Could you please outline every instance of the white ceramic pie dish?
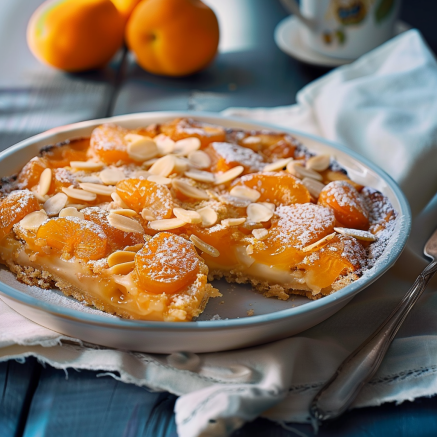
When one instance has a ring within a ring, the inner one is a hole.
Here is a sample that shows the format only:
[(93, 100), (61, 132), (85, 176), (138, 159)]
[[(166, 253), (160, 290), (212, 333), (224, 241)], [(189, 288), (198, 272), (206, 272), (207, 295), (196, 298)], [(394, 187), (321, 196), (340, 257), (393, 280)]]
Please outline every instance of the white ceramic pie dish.
[[(296, 137), (311, 151), (331, 154), (346, 170), (354, 181), (378, 189), (388, 197), (399, 215), (395, 231), (384, 253), (373, 268), (357, 281), (332, 295), (314, 301), (298, 296), (286, 302), (266, 298), (245, 286), (216, 282), (217, 286), (223, 294), (223, 298), (211, 299), (205, 311), (197, 321), (184, 323), (152, 322), (124, 320), (86, 307), (56, 291), (42, 290), (22, 284), (5, 268), (0, 269), (0, 297), (13, 309), (34, 322), (56, 331), (87, 342), (122, 349), (159, 353), (169, 353), (177, 351), (210, 352), (246, 347), (284, 338), (305, 330), (325, 320), (343, 307), (356, 295), (377, 279), (391, 267), (402, 252), (410, 231), (411, 217), (409, 206), (402, 192), (395, 182), (383, 171), (357, 154), (343, 147), (313, 136), (264, 124), (207, 113), (183, 112), (153, 112), (127, 115), (73, 124), (50, 130), (21, 142), (0, 154), (0, 175), (4, 177), (15, 173), (45, 145), (58, 143), (67, 139), (89, 136), (96, 125), (110, 121), (131, 129), (188, 115), (199, 120), (228, 127), (251, 129), (265, 128), (289, 132)], [(254, 316), (247, 316), (250, 309), (254, 311)]]

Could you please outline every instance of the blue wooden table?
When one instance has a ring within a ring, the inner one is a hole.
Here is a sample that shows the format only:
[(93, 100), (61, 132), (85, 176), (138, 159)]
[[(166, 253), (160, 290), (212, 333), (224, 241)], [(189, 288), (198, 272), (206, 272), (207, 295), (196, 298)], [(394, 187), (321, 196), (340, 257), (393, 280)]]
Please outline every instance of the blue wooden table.
[[(307, 66), (283, 54), (274, 44), (273, 31), (277, 23), (287, 15), (278, 0), (208, 0), (218, 13), (222, 31), (221, 53), (208, 69), (191, 77), (174, 79), (153, 76), (140, 69), (127, 53), (121, 53), (104, 70), (81, 74), (64, 74), (41, 65), (30, 55), (25, 42), (25, 31), (28, 19), (42, 0), (0, 0), (0, 150), (23, 139), (52, 127), (84, 120), (141, 111), (164, 110), (196, 110), (219, 111), (230, 106), (272, 106), (292, 104), (299, 89), (325, 73), (326, 69)], [(22, 363), (11, 361), (0, 364), (0, 437), (19, 436), (84, 436), (165, 437), (176, 436), (173, 409), (176, 397), (167, 393), (151, 393), (145, 389), (119, 382), (108, 376), (98, 377), (96, 372), (71, 370), (67, 373), (45, 366), (31, 358)], [(319, 436), (437, 436), (437, 396), (399, 405), (389, 404), (350, 411), (340, 419), (324, 425)], [(435, 24), (437, 3), (429, 0), (404, 0), (401, 16), (403, 20), (422, 31), (431, 48), (437, 53), (437, 35)], [(292, 432), (264, 419), (258, 419), (235, 432), (233, 436), (295, 436)], [(313, 433), (308, 425), (292, 425), (309, 436)]]

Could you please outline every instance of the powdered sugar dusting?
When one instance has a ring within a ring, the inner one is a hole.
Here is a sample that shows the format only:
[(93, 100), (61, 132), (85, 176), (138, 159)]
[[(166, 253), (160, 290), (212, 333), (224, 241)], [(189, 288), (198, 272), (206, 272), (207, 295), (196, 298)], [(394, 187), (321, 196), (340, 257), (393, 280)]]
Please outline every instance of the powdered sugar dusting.
[(227, 163), (238, 163), (250, 170), (255, 171), (259, 171), (263, 169), (266, 164), (263, 162), (263, 158), (258, 154), (252, 150), (248, 148), (242, 147), (238, 145), (229, 143), (220, 143), (216, 142), (211, 144), (213, 148)]

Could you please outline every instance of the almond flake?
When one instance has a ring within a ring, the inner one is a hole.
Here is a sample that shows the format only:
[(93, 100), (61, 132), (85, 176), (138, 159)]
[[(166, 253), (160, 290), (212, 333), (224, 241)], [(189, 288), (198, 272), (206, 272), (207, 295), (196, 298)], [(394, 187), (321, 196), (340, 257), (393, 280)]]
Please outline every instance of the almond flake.
[(323, 155), (317, 155), (310, 158), (308, 160), (306, 164), (306, 168), (309, 169), (316, 171), (323, 171), (330, 167), (330, 156), (325, 154), (321, 154)]
[(149, 167), (156, 163), (159, 159), (160, 158), (154, 158), (143, 162), (142, 165), (144, 167)]
[(75, 208), (79, 211), (89, 206), (89, 205), (80, 204), (74, 203), (67, 203), (66, 207), (71, 207)]
[(129, 246), (125, 247), (124, 251), (137, 252), (142, 248), (144, 244), (140, 243), (132, 246)]
[(201, 150), (195, 150), (197, 151), (193, 151), (188, 154), (188, 159), (191, 166), (196, 168), (199, 169), (209, 168), (211, 165), (211, 159), (208, 154)]
[(291, 158), (284, 158), (286, 159), (281, 159), (274, 162), (266, 165), (263, 169), (263, 171), (268, 172), (270, 172), (280, 170), (287, 166), (287, 164), (294, 160)]
[(43, 207), (46, 212), (48, 216), (57, 216), (59, 213), (65, 206), (67, 202), (68, 198), (66, 194), (62, 193), (58, 193), (56, 194), (50, 198), (44, 203)]
[(185, 176), (186, 176), (196, 181), (207, 183), (214, 183), (215, 179), (213, 174), (209, 172), (197, 170), (196, 169), (192, 169), (190, 170), (185, 172)]
[(158, 175), (151, 175), (146, 179), (149, 181), (155, 182), (155, 183), (163, 185), (169, 185), (172, 183), (172, 179)]
[(176, 162), (174, 170), (178, 173), (183, 173), (187, 170), (189, 166), (189, 162), (186, 158), (176, 157)]
[(59, 217), (77, 217), (83, 219), (84, 219), (84, 214), (76, 209), (75, 207), (70, 207), (72, 206), (64, 208), (59, 212)]
[(200, 189), (197, 188), (183, 181), (173, 179), (172, 181), (172, 185), (174, 189), (180, 192), (184, 195), (191, 198), (205, 200), (209, 200), (209, 195), (204, 190)]
[(149, 170), (150, 173), (155, 175), (159, 175), (165, 177), (169, 176), (174, 170), (176, 163), (176, 159), (174, 155), (167, 155), (160, 158), (153, 164)]
[(197, 212), (201, 217), (202, 222), (202, 226), (207, 227), (214, 225), (217, 222), (218, 218), (216, 211), (209, 207), (205, 207), (198, 209)]
[(165, 219), (157, 220), (149, 222), (149, 224), (150, 228), (161, 231), (175, 229), (183, 226), (187, 223), (186, 222), (182, 220), (177, 218), (172, 218), (174, 219)]
[(270, 209), (273, 213), (274, 212), (276, 208), (275, 204), (268, 202), (257, 202), (261, 205), (265, 206), (265, 207)]
[(111, 196), (112, 193), (116, 191), (114, 186), (108, 186), (100, 184), (88, 183), (79, 183), (80, 188), (88, 192), (104, 196)]
[(247, 208), (247, 218), (249, 222), (256, 223), (266, 222), (270, 220), (271, 219), (273, 215), (273, 211), (270, 209), (260, 204), (252, 203)]
[(333, 233), (328, 235), (314, 243), (302, 249), (303, 252), (308, 252), (313, 250), (317, 250), (328, 243), (336, 234), (335, 232)]
[(80, 200), (87, 201), (94, 201), (97, 197), (95, 193), (91, 193), (91, 192), (80, 189), (71, 188), (69, 187), (67, 188), (63, 187), (62, 190), (68, 197)]
[(321, 191), (322, 191), (325, 186), (323, 183), (311, 178), (304, 177), (302, 181), (302, 182), (312, 196), (318, 199), (319, 196)]
[(31, 189), (32, 192), (38, 200), (39, 201), (43, 203), (48, 200), (49, 196), (47, 194), (42, 196), (39, 194), (38, 189), (40, 187), (36, 186), (33, 186)]
[(70, 163), (70, 167), (76, 170), (99, 171), (97, 170), (100, 170), (104, 165), (104, 164), (100, 162), (90, 161), (71, 161)]
[(217, 257), (220, 256), (220, 252), (217, 249), (210, 245), (206, 243), (195, 235), (194, 234), (190, 236), (190, 239), (194, 245), (196, 247), (199, 249), (203, 252), (213, 257)]
[(287, 166), (287, 171), (293, 175), (302, 179), (306, 177), (322, 181), (322, 176), (318, 173), (312, 170), (308, 169), (304, 167), (297, 161), (291, 161)]
[(157, 219), (156, 218), (152, 210), (148, 209), (149, 208), (144, 208), (141, 212), (141, 214), (142, 218), (149, 221), (153, 221)]
[(116, 251), (108, 256), (107, 260), (109, 267), (113, 267), (114, 265), (121, 264), (134, 261), (136, 254), (135, 252), (131, 251)]
[(260, 229), (254, 229), (252, 230), (252, 234), (256, 239), (261, 241), (262, 240), (266, 239), (269, 233), (267, 229), (262, 228)]
[(119, 214), (127, 217), (131, 217), (138, 216), (138, 213), (135, 211), (131, 209), (115, 209), (110, 211), (112, 212), (110, 213)]
[(115, 265), (109, 269), (109, 272), (114, 275), (126, 275), (133, 271), (135, 267), (135, 263), (136, 262), (132, 261), (131, 262), (127, 262)]
[(254, 246), (253, 245), (250, 245), (246, 246), (246, 254), (249, 256), (253, 254), (254, 250)]
[(225, 227), (237, 226), (244, 223), (246, 220), (246, 218), (229, 218), (221, 221), (221, 224)]
[(113, 192), (111, 195), (111, 197), (117, 206), (123, 209), (129, 209), (129, 208), (126, 204), (121, 198), (117, 192)]
[(48, 192), (50, 188), (52, 180), (52, 170), (49, 168), (45, 168), (41, 174), (38, 187), (38, 194), (41, 196), (45, 196)]
[(261, 194), (261, 193), (256, 190), (249, 188), (245, 186), (236, 186), (232, 188), (230, 192), (231, 196), (249, 200), (253, 202), (255, 202), (260, 198)]
[(179, 219), (184, 221), (186, 223), (194, 224), (203, 222), (202, 221), (202, 217), (198, 212), (181, 208), (174, 208), (173, 211), (174, 215)]
[(182, 139), (178, 141), (176, 141), (174, 149), (174, 153), (177, 154), (183, 155), (187, 155), (191, 152), (198, 150), (200, 148), (201, 144), (200, 140), (196, 137), (190, 137), (188, 138)]
[(158, 155), (158, 148), (156, 144), (152, 139), (147, 137), (144, 137), (141, 139), (128, 144), (127, 148), (127, 152), (130, 158), (134, 160), (139, 162), (143, 162), (153, 158)]
[(163, 134), (159, 134), (159, 135), (153, 138), (158, 148), (159, 154), (160, 155), (162, 156), (167, 155), (173, 152), (175, 147), (175, 142), (169, 137)]
[(130, 143), (141, 140), (149, 137), (146, 137), (142, 135), (131, 133), (129, 133), (125, 135), (124, 138), (128, 143)]
[(231, 181), (237, 177), (244, 171), (244, 167), (242, 166), (237, 166), (223, 173), (217, 174), (215, 174), (215, 184), (218, 185), (226, 183)]
[(39, 228), (44, 221), (48, 219), (48, 217), (45, 211), (43, 210), (39, 210), (41, 211), (35, 211), (25, 216), (19, 223), (22, 228), (26, 230), (30, 230), (35, 231)]
[(347, 228), (335, 227), (334, 230), (339, 233), (345, 236), (350, 236), (363, 241), (376, 241), (377, 237), (373, 234), (367, 231), (360, 230)]
[(126, 177), (124, 173), (121, 169), (113, 168), (107, 168), (103, 170), (102, 170), (99, 175), (101, 181), (106, 185), (114, 185), (120, 181), (126, 179)]
[(141, 225), (137, 221), (133, 219), (119, 214), (114, 214), (112, 211), (108, 216), (108, 221), (110, 225), (124, 232), (140, 233), (144, 235), (144, 230)]

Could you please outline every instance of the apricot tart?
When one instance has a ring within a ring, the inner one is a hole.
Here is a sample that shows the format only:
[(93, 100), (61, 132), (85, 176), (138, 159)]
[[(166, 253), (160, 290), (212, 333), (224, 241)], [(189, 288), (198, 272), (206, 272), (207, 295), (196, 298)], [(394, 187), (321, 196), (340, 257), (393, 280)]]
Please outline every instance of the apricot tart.
[(109, 123), (95, 128), (90, 138), (75, 139), (45, 148), (25, 165), (18, 175), (2, 182), (0, 206), (0, 258), (23, 283), (49, 289), (56, 286), (65, 294), (106, 312), (127, 318), (149, 320), (188, 321), (202, 313), (209, 298), (221, 295), (208, 281), (224, 277), (230, 282), (250, 283), (267, 297), (275, 296), (285, 300), (292, 294), (300, 294), (314, 300), (333, 293), (355, 280), (374, 264), (383, 251), (393, 231), (397, 214), (386, 197), (374, 189), (360, 185), (350, 179), (345, 171), (329, 155), (314, 155), (290, 135), (276, 132), (229, 129), (189, 119), (177, 119), (170, 122), (129, 130)]

